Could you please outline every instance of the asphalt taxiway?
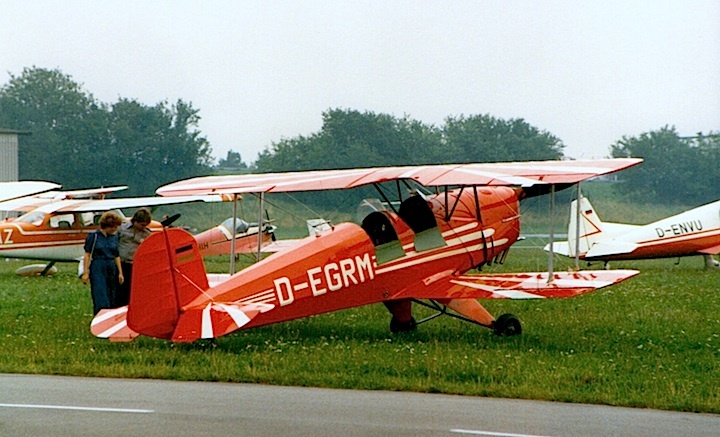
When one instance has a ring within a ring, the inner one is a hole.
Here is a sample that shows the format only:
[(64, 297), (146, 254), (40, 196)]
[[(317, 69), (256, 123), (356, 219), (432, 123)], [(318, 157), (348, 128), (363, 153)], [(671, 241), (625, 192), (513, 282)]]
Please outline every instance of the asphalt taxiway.
[(685, 413), (591, 405), (415, 393), (286, 387), (230, 383), (187, 382), (152, 380), (68, 377), (59, 376), (0, 374), (0, 436), (125, 436), (129, 435), (162, 436), (232, 435), (239, 436), (311, 435), (316, 436), (495, 436), (521, 437), (546, 436), (720, 436), (720, 415)]

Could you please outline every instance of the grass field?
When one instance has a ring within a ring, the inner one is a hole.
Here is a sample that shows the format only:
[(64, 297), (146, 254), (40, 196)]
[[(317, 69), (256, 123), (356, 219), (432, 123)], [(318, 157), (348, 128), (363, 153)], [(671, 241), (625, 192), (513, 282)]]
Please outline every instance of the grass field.
[[(230, 334), (213, 342), (205, 341), (184, 345), (144, 337), (123, 345), (96, 339), (89, 332), (92, 307), (88, 288), (75, 277), (75, 265), (62, 265), (56, 277), (32, 278), (14, 276), (13, 271), (26, 262), (0, 260), (0, 372), (264, 383), (286, 385), (454, 393), (466, 395), (522, 398), (720, 413), (720, 292), (720, 271), (705, 271), (701, 258), (687, 258), (678, 266), (673, 260), (615, 263), (614, 268), (639, 268), (642, 274), (617, 286), (572, 299), (537, 301), (485, 301), (486, 307), (496, 315), (510, 311), (522, 319), (524, 332), (520, 337), (498, 338), (486, 329), (446, 317), (419, 326), (418, 331), (397, 336), (388, 332), (389, 315), (382, 305), (373, 305)], [(535, 248), (513, 249), (505, 265), (485, 269), (489, 271), (545, 270), (548, 262), (544, 254)], [(209, 270), (225, 271), (226, 263), (222, 260), (209, 263)], [(566, 260), (557, 260), (560, 270), (571, 264)]]

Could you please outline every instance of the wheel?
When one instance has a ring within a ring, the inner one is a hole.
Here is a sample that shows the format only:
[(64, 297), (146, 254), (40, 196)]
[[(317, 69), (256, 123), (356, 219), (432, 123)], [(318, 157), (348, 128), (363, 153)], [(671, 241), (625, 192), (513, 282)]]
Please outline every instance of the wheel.
[(417, 326), (416, 320), (412, 316), (409, 321), (405, 322), (401, 322), (393, 316), (390, 323), (390, 330), (392, 333), (407, 332), (415, 330)]
[(499, 336), (513, 336), (522, 334), (522, 329), (520, 321), (515, 315), (511, 314), (503, 314), (497, 318), (493, 324), (493, 329), (495, 334)]

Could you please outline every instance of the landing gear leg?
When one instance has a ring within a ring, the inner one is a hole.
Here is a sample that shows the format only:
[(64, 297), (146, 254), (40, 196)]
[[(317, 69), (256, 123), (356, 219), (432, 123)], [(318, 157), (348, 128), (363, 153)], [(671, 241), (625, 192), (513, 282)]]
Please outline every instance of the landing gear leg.
[(390, 323), (390, 331), (393, 333), (407, 332), (414, 331), (417, 327), (416, 321), (413, 316), (407, 322), (401, 322), (400, 320), (393, 316)]
[(390, 330), (392, 333), (407, 332), (415, 330), (417, 326), (417, 322), (412, 315), (412, 301), (408, 299), (401, 299), (403, 300), (389, 301), (384, 302), (385, 305), (392, 314), (392, 318), (390, 324)]
[(716, 269), (720, 267), (720, 263), (716, 260), (714, 258), (712, 255), (706, 255), (708, 254), (704, 255), (705, 264), (705, 268), (708, 269)]
[(55, 263), (55, 261), (51, 261), (53, 262), (48, 263), (44, 270), (40, 273), (40, 276), (46, 276), (50, 270), (51, 270)]

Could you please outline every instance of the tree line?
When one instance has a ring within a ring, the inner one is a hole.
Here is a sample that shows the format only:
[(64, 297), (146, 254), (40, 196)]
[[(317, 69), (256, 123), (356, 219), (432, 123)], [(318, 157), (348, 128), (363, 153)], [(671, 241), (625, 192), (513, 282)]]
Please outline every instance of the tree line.
[(617, 184), (618, 191), (641, 203), (656, 203), (690, 205), (699, 205), (720, 199), (720, 134), (711, 132), (690, 137), (681, 137), (675, 128), (666, 126), (658, 130), (642, 134), (636, 137), (624, 137), (611, 146), (611, 157), (643, 157), (644, 163), (619, 173), (623, 184)]
[(20, 180), (47, 180), (62, 184), (64, 189), (70, 189), (117, 185), (129, 185), (128, 195), (152, 195), (158, 186), (180, 179), (210, 173), (212, 160), (209, 142), (198, 129), (199, 111), (188, 102), (180, 100), (173, 104), (162, 102), (149, 107), (135, 100), (123, 98), (112, 104), (101, 103), (69, 76), (56, 69), (26, 68), (20, 76), (9, 75), (11, 80), (0, 89), (0, 126), (22, 132), (19, 138)]
[[(111, 104), (101, 102), (59, 69), (25, 68), (20, 76), (13, 76), (0, 90), (0, 127), (28, 132), (20, 137), (20, 179), (41, 179), (60, 183), (67, 189), (115, 185), (130, 185), (129, 195), (152, 195), (158, 186), (180, 179), (229, 171), (273, 172), (399, 165), (565, 159), (563, 142), (557, 137), (518, 118), (506, 120), (488, 114), (448, 116), (441, 126), (429, 125), (411, 118), (351, 109), (328, 109), (322, 115), (322, 126), (318, 132), (270, 143), (252, 163), (244, 163), (239, 153), (232, 150), (214, 167), (210, 143), (198, 129), (199, 111), (189, 102), (179, 100), (173, 104), (162, 102), (150, 107), (133, 99), (121, 98)], [(711, 133), (690, 138), (682, 138), (674, 128), (666, 127), (634, 137), (624, 137), (609, 147), (612, 157), (643, 157), (644, 164), (619, 174), (618, 192), (638, 201), (688, 204), (708, 202), (720, 198), (720, 135)]]

